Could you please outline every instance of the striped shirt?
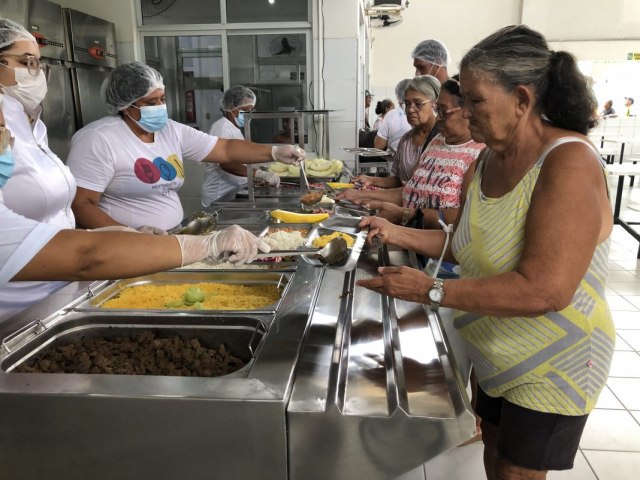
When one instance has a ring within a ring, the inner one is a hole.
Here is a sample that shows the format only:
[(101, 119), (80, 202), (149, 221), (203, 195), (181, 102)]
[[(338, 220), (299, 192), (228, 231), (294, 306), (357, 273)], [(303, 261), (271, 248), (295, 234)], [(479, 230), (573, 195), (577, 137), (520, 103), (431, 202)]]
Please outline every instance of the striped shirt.
[(447, 209), (459, 207), (464, 175), (486, 145), (471, 140), (465, 143), (457, 145), (451, 145), (447, 144), (442, 134), (438, 134), (429, 144), (420, 158), (419, 166), (404, 186), (402, 194), (403, 206), (409, 208)]
[[(552, 312), (536, 317), (518, 317), (506, 318), (458, 312), (454, 324), (465, 340), (481, 386), (491, 397), (503, 397), (510, 402), (532, 410), (567, 415), (582, 415), (590, 412), (606, 382), (614, 347), (615, 331), (605, 295), (610, 238), (597, 245), (589, 266), (575, 293), (569, 306), (558, 312)], [(576, 137), (564, 137), (552, 143), (514, 189), (500, 198), (485, 198), (481, 191), (483, 161), (481, 161), (469, 188), (463, 213), (452, 243), (453, 252), (461, 267), (463, 278), (480, 278), (511, 271), (517, 266), (523, 248), (525, 223), (532, 195), (543, 161), (550, 150), (565, 142), (585, 141)]]

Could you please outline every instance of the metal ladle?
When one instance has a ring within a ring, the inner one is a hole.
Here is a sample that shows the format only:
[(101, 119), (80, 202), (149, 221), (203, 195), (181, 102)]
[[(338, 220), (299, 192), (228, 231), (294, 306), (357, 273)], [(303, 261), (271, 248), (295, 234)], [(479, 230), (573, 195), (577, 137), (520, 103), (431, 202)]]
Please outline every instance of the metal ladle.
[(319, 260), (324, 264), (329, 265), (334, 265), (344, 260), (348, 255), (348, 249), (346, 241), (344, 238), (339, 237), (331, 240), (326, 246), (321, 249), (304, 248), (293, 250), (274, 250), (268, 253), (259, 253), (257, 256), (258, 259), (263, 258), (270, 258), (278, 256), (291, 256), (310, 255)]

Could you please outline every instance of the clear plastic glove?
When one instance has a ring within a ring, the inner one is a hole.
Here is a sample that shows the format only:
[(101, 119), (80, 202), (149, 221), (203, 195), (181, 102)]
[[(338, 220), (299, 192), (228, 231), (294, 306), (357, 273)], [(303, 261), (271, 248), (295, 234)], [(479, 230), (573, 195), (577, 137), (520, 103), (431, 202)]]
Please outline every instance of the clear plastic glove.
[(278, 145), (272, 147), (272, 157), (274, 161), (278, 161), (282, 163), (293, 165), (297, 165), (300, 161), (305, 159), (306, 152), (297, 145)]
[(255, 259), (258, 252), (268, 253), (271, 249), (266, 243), (249, 232), (236, 225), (234, 225), (223, 230), (204, 236), (180, 235), (176, 236), (180, 244), (182, 255), (182, 267), (198, 261), (206, 260), (212, 263), (218, 263), (225, 260), (237, 265), (241, 265)]
[(142, 226), (137, 228), (137, 231), (141, 233), (147, 234), (158, 235), (168, 235), (167, 231), (164, 230), (160, 228), (151, 226)]
[(256, 170), (255, 174), (255, 178), (259, 179), (266, 182), (271, 186), (278, 187), (280, 184), (280, 177), (276, 173), (268, 171), (260, 170)]

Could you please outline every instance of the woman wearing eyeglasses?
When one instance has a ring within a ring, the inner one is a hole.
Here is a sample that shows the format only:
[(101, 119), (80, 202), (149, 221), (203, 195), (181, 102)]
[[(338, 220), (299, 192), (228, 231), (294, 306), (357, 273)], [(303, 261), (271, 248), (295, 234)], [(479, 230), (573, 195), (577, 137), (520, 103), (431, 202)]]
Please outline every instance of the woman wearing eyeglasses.
[[(361, 175), (353, 179), (364, 187), (373, 186), (380, 187), (386, 190), (346, 190), (337, 197), (361, 203), (365, 201), (385, 201), (398, 202), (400, 198), (401, 187), (410, 179), (421, 155), (429, 143), (438, 134), (438, 128), (434, 111), (435, 102), (440, 92), (440, 83), (434, 76), (416, 76), (408, 82), (401, 98), (402, 108), (411, 127), (399, 140), (389, 176), (385, 177), (377, 177)], [(385, 118), (391, 115), (391, 111)]]
[[(4, 204), (15, 213), (39, 222), (45, 222), (56, 228), (75, 228), (75, 221), (71, 206), (76, 190), (76, 182), (69, 170), (48, 146), (47, 129), (40, 118), (41, 104), (47, 92), (46, 76), (40, 63), (40, 51), (35, 39), (24, 27), (10, 20), (0, 18), (0, 93), (4, 96), (3, 108), (6, 127), (12, 132), (14, 139), (12, 153), (15, 163), (12, 176), (3, 188)], [(44, 298), (62, 285), (54, 282), (44, 283), (23, 282), (0, 289), (0, 305), (12, 304)]]

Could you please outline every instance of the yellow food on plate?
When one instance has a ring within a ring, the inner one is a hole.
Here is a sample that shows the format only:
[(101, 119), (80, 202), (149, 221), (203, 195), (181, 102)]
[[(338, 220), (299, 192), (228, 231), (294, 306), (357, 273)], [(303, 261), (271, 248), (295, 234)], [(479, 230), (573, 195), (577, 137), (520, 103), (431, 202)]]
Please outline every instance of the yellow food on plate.
[(240, 310), (253, 310), (265, 307), (274, 303), (281, 297), (276, 285), (269, 284), (245, 285), (214, 283), (207, 283), (176, 284), (166, 285), (141, 285), (128, 287), (124, 289), (115, 297), (104, 302), (100, 307), (105, 308), (141, 309)]
[(352, 236), (341, 232), (335, 232), (329, 235), (323, 235), (316, 238), (312, 241), (312, 246), (316, 248), (321, 248), (325, 246), (332, 240), (336, 238), (342, 238), (346, 241), (348, 249), (354, 246), (355, 241)]
[(351, 189), (355, 187), (355, 185), (351, 183), (331, 182), (327, 182), (328, 186), (334, 189)]
[(272, 210), (271, 215), (272, 217), (281, 221), (285, 223), (313, 223), (321, 221), (327, 219), (330, 215), (327, 213), (307, 214), (291, 212), (283, 210)]

